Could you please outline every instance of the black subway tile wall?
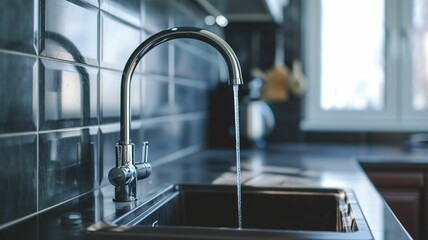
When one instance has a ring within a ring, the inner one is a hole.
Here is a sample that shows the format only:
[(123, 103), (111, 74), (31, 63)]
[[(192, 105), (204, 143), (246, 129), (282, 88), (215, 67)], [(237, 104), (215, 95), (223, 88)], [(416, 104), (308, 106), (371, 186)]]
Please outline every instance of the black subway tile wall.
[[(170, 12), (174, 12), (174, 6), (168, 6), (174, 1), (169, 1), (149, 0), (145, 0), (144, 10), (142, 11), (144, 26), (145, 29), (151, 32), (157, 32), (169, 27), (170, 25), (169, 21), (171, 20), (171, 16)], [(170, 16), (167, 18), (163, 16)], [(175, 1), (178, 2), (180, 1)]]
[[(142, 38), (140, 30), (136, 27), (130, 24), (125, 22), (121, 19), (104, 12), (101, 12), (100, 21), (101, 34), (102, 38), (100, 49), (101, 49), (100, 56), (101, 67), (109, 68), (114, 69), (121, 71), (125, 65), (126, 61), (133, 51), (141, 42)], [(135, 70), (137, 71), (142, 68), (140, 68)]]
[[(143, 84), (143, 88), (141, 104), (143, 109), (142, 114), (144, 118), (156, 117), (161, 116), (165, 116), (171, 113), (171, 108), (169, 102), (169, 87), (169, 77), (149, 75), (144, 78), (142, 84)], [(157, 94), (150, 94), (155, 93)]]
[(2, 182), (2, 193), (0, 197), (1, 210), (0, 219), (2, 223), (8, 222), (35, 212), (37, 211), (37, 186), (38, 182), (37, 175), (37, 134), (28, 134), (21, 136), (16, 136), (4, 138), (0, 138), (1, 162), (2, 166), (0, 169), (0, 179)]
[(78, 130), (64, 130), (56, 132), (43, 133), (39, 134), (39, 157), (38, 190), (39, 210), (49, 207), (81, 194), (92, 190), (96, 179), (95, 164), (97, 155), (98, 127), (91, 127)]
[(38, 70), (37, 58), (30, 56), (24, 56), (0, 52), (0, 71), (2, 80), (0, 90), (0, 133), (14, 133), (32, 131), (36, 131), (37, 119), (37, 115), (38, 95), (37, 91), (38, 87), (38, 81), (35, 75), (34, 75)]
[(33, 5), (29, 0), (2, 0), (0, 3), (0, 48), (8, 50), (16, 50), (20, 52), (27, 53), (36, 54), (36, 45), (35, 26), (38, 20), (37, 11), (34, 10), (38, 8), (38, 1), (33, 1)]
[(40, 0), (40, 29), (38, 34), (40, 35), (40, 55), (60, 59), (87, 64), (98, 65), (97, 57), (98, 55), (98, 16), (99, 12), (97, 8), (83, 1), (49, 0)]
[[(219, 28), (205, 26), (204, 21), (205, 14), (195, 2), (190, 0), (32, 0), (1, 0), (0, 5), (0, 115), (0, 179), (3, 185), (0, 201), (0, 229), (18, 221), (63, 203), (83, 194), (109, 184), (107, 177), (108, 172), (115, 164), (115, 146), (120, 134), (120, 87), (122, 71), (129, 56), (142, 41), (158, 31), (175, 26), (192, 26), (205, 28), (218, 34), (222, 32)], [(150, 146), (149, 161), (156, 165), (189, 151), (200, 149), (204, 144), (208, 107), (207, 101), (208, 91), (219, 78), (223, 62), (212, 48), (202, 43), (190, 40), (175, 40), (160, 45), (145, 56), (137, 68), (132, 81), (131, 106), (132, 114), (131, 137), (136, 146), (136, 158), (141, 159), (141, 142), (148, 140)]]
[(40, 59), (39, 68), (39, 130), (47, 130), (76, 127), (82, 127), (97, 124), (97, 105), (98, 93), (97, 89), (98, 83), (98, 69), (93, 67), (75, 65), (58, 61), (47, 59)]
[[(119, 71), (115, 71), (103, 69), (101, 70), (100, 79), (100, 122), (103, 124), (119, 122), (120, 120), (120, 95), (121, 77), (122, 73)], [(131, 96), (131, 107), (132, 119), (135, 120), (140, 118), (141, 108), (141, 84), (142, 78), (141, 74), (135, 73), (133, 77), (132, 83)]]

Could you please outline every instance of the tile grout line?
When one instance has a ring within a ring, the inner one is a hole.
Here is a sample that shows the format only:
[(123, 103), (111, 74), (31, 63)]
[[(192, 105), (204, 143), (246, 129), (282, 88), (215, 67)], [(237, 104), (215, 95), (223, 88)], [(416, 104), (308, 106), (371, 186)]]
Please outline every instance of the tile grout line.
[(101, 146), (102, 146), (101, 125), (102, 107), (101, 109), (102, 103), (101, 96), (102, 92), (101, 69), (102, 49), (102, 45), (103, 37), (102, 39), (103, 29), (103, 25), (101, 21), (101, 4), (98, 0), (98, 26), (97, 24), (98, 29), (97, 49), (98, 64), (97, 81), (97, 143), (98, 141), (96, 152), (97, 156), (94, 163), (95, 178), (94, 182), (93, 191), (100, 188), (101, 183), (100, 178), (101, 174), (100, 170), (102, 165), (101, 162), (102, 151)]
[[(40, 168), (39, 170), (40, 164), (40, 136), (39, 132), (40, 128), (40, 88), (39, 84), (40, 70), (40, 39), (38, 38), (35, 43), (36, 53), (36, 69), (35, 74), (33, 71), (33, 84), (36, 89), (34, 93), (37, 99), (35, 102), (37, 102), (37, 106), (32, 106), (36, 108), (35, 112), (36, 116), (36, 167), (35, 171), (36, 179), (36, 214), (40, 213), (39, 212), (40, 198), (39, 199), (40, 187), (39, 185), (40, 183), (39, 177), (40, 173)], [(37, 36), (41, 35), (41, 31), (42, 25), (41, 20), (42, 16), (41, 11), (42, 13), (41, 5), (38, 0), (33, 1), (35, 13), (34, 20), (38, 22), (34, 24), (37, 25)]]
[[(152, 117), (139, 120), (132, 120), (133, 126), (139, 126), (147, 124), (152, 124), (157, 123), (168, 122), (174, 119), (178, 121), (194, 120), (203, 119), (207, 117), (207, 113), (204, 111), (199, 111), (195, 112), (185, 113), (176, 114), (161, 116)], [(120, 125), (120, 122), (113, 122), (111, 123), (99, 124), (87, 126), (75, 127), (67, 128), (63, 128), (48, 130), (44, 130), (36, 129), (35, 131), (31, 131), (16, 133), (12, 133), (0, 134), (0, 139), (3, 138), (16, 137), (30, 135), (36, 135), (54, 133), (70, 132), (83, 130), (87, 129), (91, 129), (107, 127), (114, 127), (119, 129)], [(137, 127), (132, 127), (132, 129), (137, 129)]]

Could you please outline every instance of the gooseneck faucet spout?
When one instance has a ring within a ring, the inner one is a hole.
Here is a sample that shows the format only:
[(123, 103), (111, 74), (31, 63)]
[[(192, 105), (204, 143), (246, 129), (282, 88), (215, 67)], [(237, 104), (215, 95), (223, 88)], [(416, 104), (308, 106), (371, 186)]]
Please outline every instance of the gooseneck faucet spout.
[(224, 58), (229, 69), (229, 83), (234, 85), (243, 83), (239, 61), (231, 47), (220, 37), (206, 30), (197, 28), (185, 27), (177, 27), (162, 31), (150, 37), (140, 45), (137, 48), (132, 54), (126, 64), (122, 75), (121, 96), (121, 142), (125, 143), (129, 143), (130, 139), (130, 95), (131, 79), (137, 65), (143, 56), (156, 46), (167, 41), (175, 39), (184, 38), (196, 39), (208, 43), (219, 51)]
[[(146, 178), (150, 175), (151, 169), (150, 165), (145, 158), (141, 164), (135, 165), (134, 154), (134, 145), (131, 141), (130, 137), (131, 121), (131, 106), (130, 102), (131, 98), (131, 80), (137, 65), (144, 55), (160, 44), (175, 39), (186, 38), (199, 40), (213, 46), (223, 57), (228, 67), (229, 73), (229, 85), (239, 85), (243, 83), (240, 65), (238, 59), (230, 46), (221, 38), (215, 34), (206, 30), (192, 27), (177, 27), (162, 31), (150, 37), (137, 47), (128, 60), (125, 66), (122, 74), (121, 91), (121, 98), (120, 139), (116, 146), (116, 167), (109, 172), (109, 180), (115, 187), (115, 201), (133, 201), (137, 199), (136, 192), (136, 183), (138, 179)], [(144, 144), (145, 154), (142, 156), (147, 156), (148, 147), (147, 142)]]

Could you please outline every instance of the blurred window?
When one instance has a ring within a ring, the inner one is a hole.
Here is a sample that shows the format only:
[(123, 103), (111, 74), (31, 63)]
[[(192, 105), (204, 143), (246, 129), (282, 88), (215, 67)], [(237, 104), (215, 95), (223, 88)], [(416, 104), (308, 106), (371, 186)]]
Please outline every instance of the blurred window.
[(384, 106), (384, 92), (385, 82), (383, 49), (384, 49), (384, 0), (354, 0), (350, 1), (338, 0), (323, 0), (321, 8), (321, 86), (321, 107), (325, 110), (382, 110)]
[(358, 130), (381, 131), (413, 131), (428, 130), (428, 0), (410, 0), (406, 1), (394, 0), (330, 0), (314, 1), (306, 0), (305, 4), (304, 39), (305, 71), (310, 82), (306, 102), (306, 117), (302, 124), (303, 129), (326, 130)]

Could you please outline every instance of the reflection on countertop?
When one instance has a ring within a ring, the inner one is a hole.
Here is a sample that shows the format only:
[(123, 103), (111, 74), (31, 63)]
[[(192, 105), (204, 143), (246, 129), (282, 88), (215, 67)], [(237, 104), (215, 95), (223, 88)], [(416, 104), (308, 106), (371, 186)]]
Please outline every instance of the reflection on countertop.
[[(334, 145), (271, 145), (265, 151), (251, 150), (245, 150), (241, 153), (243, 185), (266, 186), (302, 187), (353, 189), (373, 236), (378, 240), (384, 239), (393, 240), (411, 239), (398, 221), (359, 165), (357, 158), (363, 157), (389, 155), (394, 157), (394, 150), (386, 147), (374, 148)], [(177, 160), (153, 166), (152, 176), (140, 182), (139, 188), (144, 190), (145, 195), (136, 203), (116, 203), (112, 201), (114, 190), (112, 186), (106, 186), (100, 189), (69, 201), (0, 231), (0, 239), (58, 239), (60, 235), (62, 239), (90, 239), (91, 235), (81, 230), (94, 223), (121, 214), (134, 207), (133, 204), (139, 204), (170, 184), (179, 183), (205, 184), (209, 183), (218, 184), (233, 184), (234, 178), (235, 150), (205, 150)]]

